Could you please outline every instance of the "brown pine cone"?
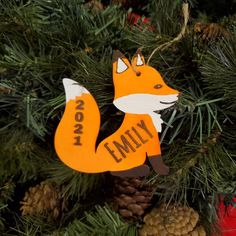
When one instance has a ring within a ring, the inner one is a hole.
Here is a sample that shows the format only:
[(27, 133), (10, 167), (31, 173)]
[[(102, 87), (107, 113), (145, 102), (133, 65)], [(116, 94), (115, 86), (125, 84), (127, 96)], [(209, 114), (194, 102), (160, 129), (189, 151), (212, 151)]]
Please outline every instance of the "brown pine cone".
[(51, 183), (43, 182), (39, 183), (41, 184), (34, 186), (36, 187), (30, 187), (28, 191), (25, 194), (23, 201), (20, 202), (22, 205), (20, 209), (22, 211), (22, 215), (30, 215), (30, 216), (34, 215), (43, 214), (47, 216), (49, 220), (58, 218), (61, 212), (66, 209), (65, 205), (65, 201), (60, 195), (59, 189)]
[(195, 24), (194, 28), (194, 32), (200, 36), (203, 40), (211, 40), (224, 37), (224, 38), (228, 38), (230, 35), (226, 28), (222, 25), (215, 23), (203, 23), (199, 22)]
[(188, 234), (184, 235), (185, 236), (206, 236), (206, 233), (204, 228), (202, 227), (204, 226), (200, 226), (198, 227), (193, 230), (193, 231)]
[(102, 3), (100, 2), (102, 1), (95, 0), (92, 0), (88, 1), (85, 5), (89, 8), (94, 11), (100, 11), (104, 9), (104, 7)]
[(145, 224), (140, 231), (140, 236), (198, 236), (205, 236), (206, 234), (204, 229), (202, 226), (196, 227), (197, 223), (198, 223), (199, 217), (198, 213), (191, 208), (184, 206), (170, 205), (168, 206), (164, 204), (157, 208), (153, 209), (150, 213), (145, 216), (144, 219)]
[[(13, 89), (7, 88), (9, 87), (1, 86), (0, 84), (0, 94), (11, 94), (12, 90)], [(0, 75), (1, 73), (1, 67), (0, 69)]]
[(143, 182), (140, 178), (115, 178), (114, 192), (114, 196), (113, 199), (115, 209), (119, 212), (122, 217), (133, 219), (138, 218), (144, 214), (146, 209), (150, 206), (150, 202), (152, 198), (153, 193), (153, 189), (151, 185)]

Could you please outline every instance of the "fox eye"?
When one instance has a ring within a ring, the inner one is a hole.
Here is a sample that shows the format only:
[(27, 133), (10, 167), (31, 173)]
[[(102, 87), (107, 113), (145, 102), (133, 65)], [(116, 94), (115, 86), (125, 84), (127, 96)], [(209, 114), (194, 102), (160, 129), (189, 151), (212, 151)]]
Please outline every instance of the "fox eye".
[(159, 89), (163, 87), (161, 84), (157, 84), (153, 87), (156, 89)]

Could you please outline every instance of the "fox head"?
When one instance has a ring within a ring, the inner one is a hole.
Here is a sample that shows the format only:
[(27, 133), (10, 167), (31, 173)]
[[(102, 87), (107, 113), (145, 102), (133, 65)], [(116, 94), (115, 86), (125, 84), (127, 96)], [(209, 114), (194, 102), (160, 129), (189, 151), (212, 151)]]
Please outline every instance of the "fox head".
[(164, 82), (162, 77), (158, 71), (154, 68), (145, 64), (144, 58), (139, 49), (132, 59), (131, 64), (128, 60), (123, 54), (116, 50), (113, 56), (113, 80), (115, 91), (115, 95), (113, 103), (118, 109), (126, 113), (139, 114), (148, 114), (160, 110), (167, 108), (173, 105), (178, 99), (179, 92), (171, 88)]

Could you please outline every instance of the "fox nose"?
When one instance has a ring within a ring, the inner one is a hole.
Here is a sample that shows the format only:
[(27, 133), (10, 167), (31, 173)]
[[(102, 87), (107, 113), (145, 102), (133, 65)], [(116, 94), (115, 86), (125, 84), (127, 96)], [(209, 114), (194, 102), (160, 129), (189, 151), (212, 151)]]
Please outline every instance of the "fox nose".
[(154, 87), (155, 89), (159, 89), (163, 87), (164, 86), (160, 84), (156, 84)]

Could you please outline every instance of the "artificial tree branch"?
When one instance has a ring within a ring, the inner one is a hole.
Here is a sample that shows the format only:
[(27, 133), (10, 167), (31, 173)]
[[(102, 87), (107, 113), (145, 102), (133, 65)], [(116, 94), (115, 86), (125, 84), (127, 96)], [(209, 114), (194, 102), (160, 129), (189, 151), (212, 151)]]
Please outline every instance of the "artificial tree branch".
[(185, 34), (186, 32), (187, 25), (189, 20), (189, 3), (184, 1), (182, 5), (182, 10), (184, 18), (184, 23), (179, 34), (176, 37), (170, 41), (163, 44), (162, 44), (154, 49), (150, 55), (147, 61), (147, 63), (148, 65), (150, 61), (153, 56), (157, 51), (162, 50), (162, 51), (171, 46), (172, 44), (177, 42), (181, 40)]
[(207, 142), (203, 144), (197, 151), (197, 153), (194, 153), (193, 158), (192, 158), (186, 162), (184, 166), (180, 169), (175, 172), (173, 176), (174, 180), (177, 177), (181, 176), (184, 170), (188, 170), (196, 165), (199, 160), (207, 155), (210, 148), (217, 144), (217, 142), (220, 137), (221, 133), (217, 130), (205, 141)]

